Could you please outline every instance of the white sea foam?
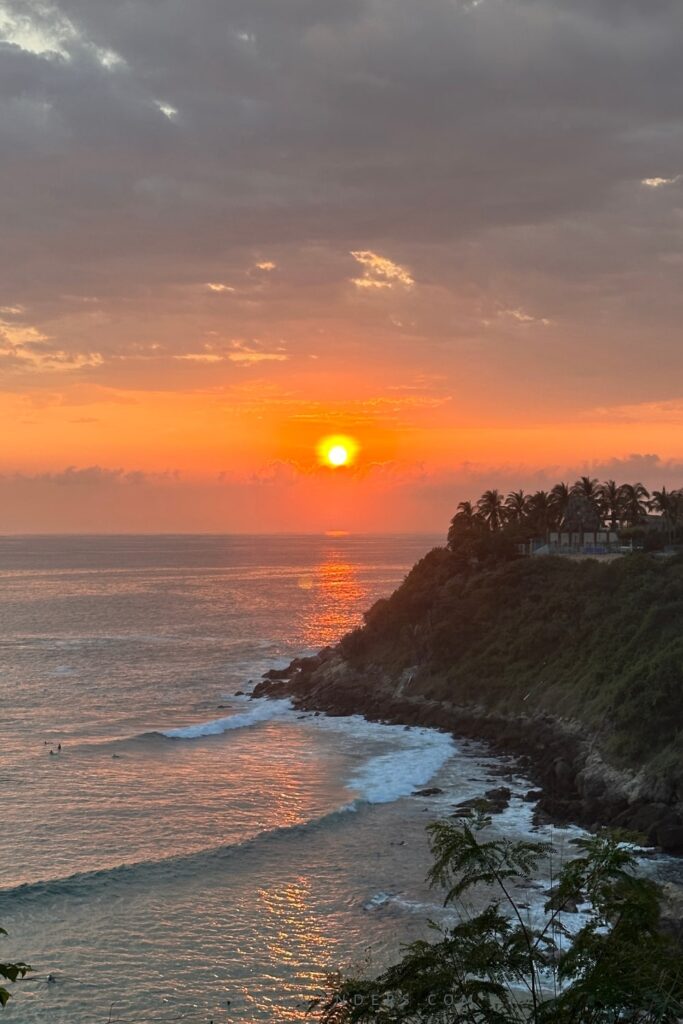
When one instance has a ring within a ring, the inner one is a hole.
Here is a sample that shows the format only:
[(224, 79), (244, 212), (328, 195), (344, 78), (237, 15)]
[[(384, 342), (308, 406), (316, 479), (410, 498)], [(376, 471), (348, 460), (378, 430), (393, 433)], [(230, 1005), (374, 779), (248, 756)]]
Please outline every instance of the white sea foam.
[(192, 739), (221, 734), (228, 731), (253, 726), (277, 718), (286, 719), (295, 717), (290, 700), (264, 701), (253, 702), (249, 711), (173, 729), (165, 730), (160, 733), (168, 738), (183, 739)]
[(353, 772), (348, 782), (349, 787), (356, 791), (360, 798), (370, 803), (388, 803), (410, 794), (416, 789), (426, 786), (457, 750), (456, 744), (450, 735), (429, 728), (382, 724), (368, 721), (359, 715), (343, 717), (320, 717), (312, 720), (321, 730), (342, 731), (360, 740), (368, 742), (378, 741), (391, 742), (396, 748), (388, 752), (372, 756), (361, 766)]
[(407, 795), (429, 783), (457, 749), (450, 735), (426, 730), (415, 730), (423, 735), (416, 737), (411, 733), (412, 742), (404, 744), (395, 751), (372, 757), (352, 774), (348, 785), (369, 803), (388, 803)]
[[(426, 728), (406, 728), (402, 726), (368, 722), (361, 715), (333, 717), (306, 715), (305, 721), (319, 730), (341, 732), (356, 740), (363, 742), (390, 744), (393, 749), (368, 757), (349, 777), (347, 784), (363, 801), (374, 804), (392, 802), (426, 785), (457, 750), (451, 735)], [(268, 721), (296, 721), (302, 716), (294, 710), (289, 700), (260, 700), (250, 703), (249, 710), (221, 718), (163, 731), (162, 735), (176, 739), (193, 739), (221, 734), (228, 731), (255, 726)]]

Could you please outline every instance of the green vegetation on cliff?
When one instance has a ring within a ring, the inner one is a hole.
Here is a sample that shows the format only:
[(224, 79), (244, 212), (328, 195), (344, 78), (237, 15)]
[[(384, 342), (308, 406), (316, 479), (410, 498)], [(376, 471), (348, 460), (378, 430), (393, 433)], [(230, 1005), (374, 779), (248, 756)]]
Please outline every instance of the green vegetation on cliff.
[(349, 662), (359, 668), (379, 665), (393, 675), (415, 668), (410, 690), (423, 696), (508, 713), (544, 711), (585, 724), (615, 763), (651, 765), (659, 777), (670, 776), (672, 786), (683, 774), (683, 556), (659, 559), (646, 555), (633, 555), (606, 562), (555, 557), (517, 558), (501, 537), (502, 549), (491, 545), (464, 559), (461, 552), (437, 547), (420, 560), (391, 598), (378, 601), (365, 616), (366, 625), (342, 640), (342, 651)]

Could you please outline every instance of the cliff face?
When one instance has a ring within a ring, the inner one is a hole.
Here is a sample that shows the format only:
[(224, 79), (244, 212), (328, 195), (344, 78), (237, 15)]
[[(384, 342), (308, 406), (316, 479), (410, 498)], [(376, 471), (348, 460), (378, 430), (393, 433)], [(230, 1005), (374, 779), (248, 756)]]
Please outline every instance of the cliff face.
[(372, 718), (442, 727), (457, 734), (481, 737), (523, 756), (545, 790), (541, 805), (551, 815), (591, 826), (607, 823), (638, 831), (667, 850), (683, 852), (683, 560), (631, 556), (608, 564), (555, 558), (525, 559), (464, 572), (447, 549), (435, 549), (417, 564), (397, 591), (368, 610), (365, 626), (343, 638), (336, 648), (292, 664), (282, 680), (272, 679), (257, 688), (256, 695), (290, 694), (300, 706), (340, 714), (363, 713)]

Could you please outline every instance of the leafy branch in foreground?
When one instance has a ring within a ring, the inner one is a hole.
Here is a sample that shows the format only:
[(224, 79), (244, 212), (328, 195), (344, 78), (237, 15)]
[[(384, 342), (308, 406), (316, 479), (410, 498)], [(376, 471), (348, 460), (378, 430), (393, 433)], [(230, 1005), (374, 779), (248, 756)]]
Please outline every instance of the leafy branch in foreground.
[[(490, 1024), (672, 1024), (683, 1017), (683, 955), (679, 945), (660, 931), (660, 895), (658, 885), (635, 874), (635, 857), (615, 836), (599, 835), (578, 842), (581, 854), (564, 865), (540, 916), (532, 922), (515, 895), (515, 886), (529, 882), (543, 860), (553, 862), (550, 844), (483, 838), (490, 819), (480, 814), (466, 822), (439, 821), (429, 826), (434, 863), (429, 876), (431, 883), (445, 888), (445, 903), (458, 909), (458, 924), (440, 930), (438, 942), (417, 941), (406, 947), (402, 960), (373, 979), (333, 976), (326, 996), (310, 1005), (322, 1024), (352, 1024), (366, 1021)], [(471, 912), (466, 897), (481, 889), (490, 899), (479, 913)], [(583, 905), (580, 917), (574, 912), (577, 904)]]
[[(14, 963), (8, 963), (0, 962), (0, 978), (6, 981), (15, 982), (18, 978), (22, 978), (31, 970), (30, 966), (22, 962)], [(7, 1003), (11, 996), (8, 990), (2, 985), (0, 985), (0, 1006), (4, 1007)], [(6, 935), (6, 930), (0, 927), (0, 935)]]

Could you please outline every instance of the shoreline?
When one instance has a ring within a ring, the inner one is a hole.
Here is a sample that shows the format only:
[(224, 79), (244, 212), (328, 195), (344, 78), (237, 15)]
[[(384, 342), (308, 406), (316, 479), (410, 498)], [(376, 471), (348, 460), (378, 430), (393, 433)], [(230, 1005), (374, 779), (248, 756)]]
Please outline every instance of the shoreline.
[[(679, 844), (667, 849), (657, 838), (667, 839), (667, 829), (672, 829), (672, 838), (678, 839), (679, 825), (667, 823), (671, 809), (668, 805), (637, 798), (639, 775), (614, 769), (601, 758), (595, 737), (588, 736), (578, 723), (563, 722), (546, 713), (506, 716), (489, 712), (482, 706), (463, 706), (407, 695), (403, 692), (410, 679), (394, 680), (379, 672), (371, 678), (352, 668), (337, 648), (325, 648), (316, 656), (294, 659), (286, 669), (270, 669), (250, 693), (251, 700), (289, 698), (296, 711), (323, 713), (332, 717), (361, 714), (366, 720), (387, 724), (428, 727), (448, 733), (455, 738), (482, 742), (493, 756), (514, 757), (516, 770), (538, 788), (529, 791), (523, 799), (534, 803), (533, 826), (577, 826), (594, 833), (605, 827), (624, 830), (626, 839), (642, 846), (642, 857), (668, 855), (681, 865), (681, 878), (662, 880), (662, 907), (661, 928), (683, 944), (683, 850)], [(492, 813), (494, 825), (501, 808), (495, 806), (495, 796), (486, 813)]]
[(253, 689), (251, 699), (289, 697), (297, 711), (319, 711), (333, 716), (361, 714), (369, 721), (440, 729), (456, 737), (485, 741), (493, 753), (516, 756), (521, 769), (539, 789), (535, 816), (540, 823), (575, 824), (594, 832), (605, 826), (634, 833), (646, 843), (674, 856), (683, 856), (683, 827), (676, 811), (664, 800), (657, 800), (644, 791), (640, 774), (614, 768), (602, 758), (596, 738), (578, 723), (560, 719), (545, 712), (505, 715), (487, 710), (483, 705), (459, 705), (406, 692), (413, 680), (412, 672), (393, 679), (377, 665), (372, 671), (359, 671), (349, 664), (338, 648), (326, 648), (313, 657), (294, 659), (286, 669), (271, 669)]

